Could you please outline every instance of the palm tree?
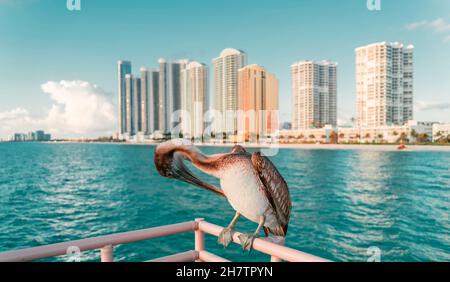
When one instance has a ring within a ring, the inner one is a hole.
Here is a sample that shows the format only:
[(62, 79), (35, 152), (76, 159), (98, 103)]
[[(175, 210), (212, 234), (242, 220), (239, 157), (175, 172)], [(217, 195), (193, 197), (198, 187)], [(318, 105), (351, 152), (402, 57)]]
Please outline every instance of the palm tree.
[(380, 134), (377, 135), (377, 138), (380, 143), (384, 142), (383, 141), (383, 139), (384, 135), (380, 133)]
[(407, 134), (405, 132), (401, 132), (400, 135), (401, 136), (397, 139), (397, 143), (404, 142), (408, 142)]
[(422, 143), (424, 143), (428, 141), (428, 134), (424, 133), (420, 133), (422, 134), (418, 134), (417, 138), (417, 142)]
[(329, 139), (330, 137), (330, 143), (336, 144), (338, 140), (337, 139), (337, 133), (334, 131), (333, 130), (330, 134)]
[(442, 132), (440, 131), (438, 131), (435, 135), (435, 137), (437, 142), (441, 142), (441, 140), (443, 136)]

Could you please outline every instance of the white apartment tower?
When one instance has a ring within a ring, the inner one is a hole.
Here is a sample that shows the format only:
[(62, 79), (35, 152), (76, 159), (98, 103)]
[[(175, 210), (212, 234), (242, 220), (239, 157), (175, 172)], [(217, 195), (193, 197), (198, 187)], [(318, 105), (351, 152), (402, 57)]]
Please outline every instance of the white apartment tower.
[(292, 85), (292, 95), (293, 99), (292, 110), (292, 126), (294, 130), (313, 128), (321, 128), (327, 125), (331, 125), (336, 126), (337, 122), (337, 63), (329, 61), (301, 61), (291, 65)]
[(376, 127), (390, 125), (402, 125), (413, 119), (413, 56), (414, 46), (410, 45), (405, 47), (400, 43), (394, 43), (380, 42), (361, 47), (355, 49), (356, 59), (357, 122), (358, 127)]
[(222, 117), (222, 121), (216, 121), (215, 126), (215, 131), (218, 132), (235, 133), (238, 129), (236, 116), (236, 112), (238, 109), (238, 103), (237, 99), (238, 95), (238, 70), (246, 65), (247, 59), (246, 53), (240, 50), (228, 48), (222, 51), (219, 57), (213, 59), (213, 71), (214, 105), (214, 109), (220, 113)]
[(181, 108), (184, 114), (182, 118), (182, 127), (183, 137), (188, 138), (201, 138), (206, 127), (205, 120), (205, 114), (209, 108), (208, 93), (208, 67), (204, 64), (194, 61), (188, 63), (185, 68), (181, 72)]

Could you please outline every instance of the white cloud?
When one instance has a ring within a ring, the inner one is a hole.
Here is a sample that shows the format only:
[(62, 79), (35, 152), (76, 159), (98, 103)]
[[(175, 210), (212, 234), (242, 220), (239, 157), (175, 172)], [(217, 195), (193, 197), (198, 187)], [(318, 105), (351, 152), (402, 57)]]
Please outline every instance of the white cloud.
[(406, 24), (405, 27), (406, 29), (410, 30), (414, 30), (419, 28), (422, 27), (426, 26), (428, 23), (428, 21), (424, 21), (426, 20), (422, 21), (416, 22)]
[(415, 111), (422, 111), (439, 110), (443, 111), (448, 110), (450, 110), (450, 103), (446, 102), (431, 102), (423, 101), (419, 101), (415, 103)]
[(0, 112), (0, 137), (6, 137), (6, 135), (13, 133), (17, 130), (25, 132), (33, 130), (35, 127), (39, 127), (41, 126), (40, 122), (31, 118), (29, 113), (25, 108), (18, 108), (4, 112)]
[[(425, 28), (433, 30), (434, 32), (441, 33), (450, 33), (450, 25), (447, 21), (442, 18), (438, 18), (432, 21), (425, 20), (406, 24), (405, 27), (408, 30), (416, 30), (420, 28)], [(444, 39), (445, 42), (450, 41), (450, 35), (448, 34), (447, 34)]]
[(428, 24), (437, 32), (449, 32), (450, 30), (450, 23), (448, 23), (444, 20), (445, 19), (439, 18)]
[(53, 104), (45, 117), (39, 118), (32, 117), (26, 109), (20, 108), (0, 113), (0, 136), (4, 137), (15, 132), (23, 132), (40, 129), (48, 131), (58, 137), (92, 137), (102, 135), (109, 135), (113, 133), (116, 125), (116, 116), (114, 104), (112, 100), (102, 89), (97, 86), (84, 81), (49, 81), (41, 85), (41, 88), (44, 93), (48, 94)]

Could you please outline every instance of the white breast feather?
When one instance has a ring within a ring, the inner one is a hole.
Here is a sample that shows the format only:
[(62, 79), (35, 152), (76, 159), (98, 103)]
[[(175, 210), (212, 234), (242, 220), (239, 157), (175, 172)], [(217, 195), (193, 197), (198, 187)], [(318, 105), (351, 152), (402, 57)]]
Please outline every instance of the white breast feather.
[(231, 206), (245, 217), (252, 221), (258, 223), (261, 215), (266, 215), (266, 222), (271, 225), (274, 219), (272, 214), (268, 200), (264, 192), (260, 188), (260, 181), (255, 172), (239, 165), (235, 165), (225, 170), (220, 177), (221, 186)]

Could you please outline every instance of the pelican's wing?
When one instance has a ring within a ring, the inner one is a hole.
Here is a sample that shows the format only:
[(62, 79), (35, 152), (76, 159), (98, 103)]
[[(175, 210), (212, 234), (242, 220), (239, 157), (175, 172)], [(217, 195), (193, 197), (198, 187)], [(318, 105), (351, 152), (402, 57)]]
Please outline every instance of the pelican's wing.
[(277, 169), (269, 159), (258, 152), (252, 154), (252, 160), (253, 166), (257, 172), (262, 183), (263, 183), (264, 191), (269, 201), (272, 206), (276, 216), (280, 225), (277, 230), (270, 230), (271, 233), (282, 236), (286, 236), (290, 216), (291, 206), (291, 201), (288, 187), (284, 179)]

